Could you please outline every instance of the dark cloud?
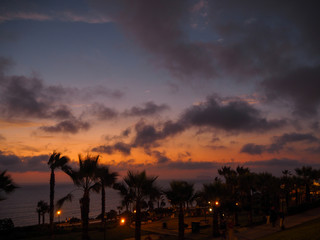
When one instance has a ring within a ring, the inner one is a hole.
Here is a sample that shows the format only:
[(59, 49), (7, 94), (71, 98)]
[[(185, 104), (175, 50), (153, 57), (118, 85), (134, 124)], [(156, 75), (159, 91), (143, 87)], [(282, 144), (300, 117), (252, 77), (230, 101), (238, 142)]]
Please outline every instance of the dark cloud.
[(320, 146), (315, 146), (317, 147), (312, 147), (305, 149), (306, 151), (312, 154), (320, 154)]
[(149, 167), (153, 167), (152, 166), (151, 164), (139, 163), (138, 163), (133, 159), (130, 159), (128, 160), (117, 161), (113, 160), (109, 162), (108, 161), (108, 166), (113, 166), (111, 167), (117, 171), (127, 171), (131, 169), (136, 169), (143, 168), (144, 170)]
[[(293, 103), (294, 112), (302, 116), (309, 116), (317, 114), (320, 101), (320, 96), (316, 90), (320, 88), (319, 83), (320, 47), (319, 43), (320, 35), (319, 28), (320, 16), (317, 11), (319, 5), (317, 1), (304, 2), (299, 0), (285, 1), (270, 0), (260, 1), (251, 0), (241, 1), (234, 0), (220, 1), (216, 0), (210, 1), (157, 1), (139, 0), (133, 2), (129, 0), (111, 1), (93, 0), (95, 8), (109, 16), (118, 24), (144, 48), (155, 56), (156, 65), (162, 64), (171, 74), (180, 79), (192, 79), (196, 81), (203, 79), (230, 79), (257, 82), (263, 81), (262, 85), (258, 84), (260, 90), (266, 93), (269, 99), (284, 99)], [(204, 38), (196, 38), (204, 33), (208, 35)]]
[(157, 161), (156, 163), (159, 164), (165, 164), (171, 162), (171, 159), (166, 156), (165, 152), (162, 153), (158, 151), (152, 151), (151, 155), (155, 157)]
[(159, 105), (155, 104), (155, 103), (151, 101), (144, 104), (144, 107), (133, 107), (129, 110), (126, 110), (123, 114), (126, 116), (136, 116), (141, 117), (153, 115), (157, 114), (165, 110), (169, 109), (169, 106), (165, 104)]
[(265, 80), (262, 85), (266, 90), (269, 99), (284, 99), (293, 102), (294, 108), (294, 113), (295, 113), (301, 116), (308, 117), (313, 116), (317, 114), (320, 102), (320, 95), (318, 89), (320, 89), (320, 65), (313, 67), (304, 67), (293, 70), (280, 75), (276, 75), (272, 77)]
[(183, 132), (186, 128), (186, 126), (185, 126), (179, 122), (173, 123), (175, 122), (169, 121), (168, 121), (162, 124), (158, 127), (155, 126), (150, 124), (145, 124), (145, 123), (141, 121), (135, 125), (136, 136), (135, 137), (132, 145), (135, 147), (147, 147), (147, 148), (152, 146), (154, 147), (158, 145), (157, 141), (161, 140), (165, 139), (165, 138), (174, 136), (179, 133)]
[[(122, 97), (123, 93), (118, 90), (111, 90), (104, 87), (89, 87), (84, 89), (72, 88), (68, 88), (58, 85), (46, 85), (43, 80), (36, 75), (28, 77), (24, 76), (7, 76), (4, 74), (6, 70), (10, 65), (10, 61), (4, 58), (0, 58), (0, 110), (2, 113), (2, 117), (10, 119), (13, 118), (33, 119), (31, 118), (46, 119), (69, 120), (74, 118), (72, 111), (65, 103), (66, 102), (70, 103), (76, 100), (82, 100), (80, 101), (91, 99), (99, 95), (106, 97), (118, 99)], [(117, 114), (110, 109), (104, 108), (98, 104), (93, 104), (93, 113), (96, 113), (100, 118)]]
[(221, 145), (208, 145), (207, 147), (213, 150), (216, 150), (225, 149), (228, 147)]
[[(315, 39), (319, 39), (318, 27), (319, 15), (316, 10), (318, 2), (314, 1), (306, 4), (298, 0), (280, 2), (275, 0), (257, 2), (253, 0), (241, 1), (234, 0), (222, 1), (204, 1), (200, 2), (188, 1), (149, 1), (145, 0), (133, 1), (107, 1), (95, 0), (95, 7), (110, 16), (137, 40), (140, 45), (158, 57), (164, 66), (174, 74), (182, 77), (199, 76), (206, 78), (215, 78), (220, 73), (231, 74), (240, 78), (244, 76), (252, 77), (277, 71), (288, 69), (288, 65), (301, 63), (301, 56), (317, 59), (315, 55), (320, 53), (319, 45)], [(206, 30), (215, 36), (205, 41), (190, 39), (189, 30), (185, 25), (193, 26), (195, 31)]]
[(131, 153), (131, 149), (132, 147), (128, 144), (122, 142), (118, 142), (113, 145), (104, 145), (93, 148), (92, 149), (91, 151), (96, 152), (109, 154), (110, 155), (116, 153), (114, 152), (119, 152), (123, 154), (124, 155), (130, 155)]
[(0, 141), (6, 140), (6, 139), (1, 133), (0, 136)]
[(266, 146), (264, 145), (258, 145), (251, 143), (247, 143), (249, 144), (245, 144), (241, 149), (240, 152), (243, 153), (247, 153), (251, 155), (259, 155), (266, 151)]
[(272, 138), (273, 143), (269, 145), (259, 145), (252, 143), (245, 144), (241, 149), (240, 152), (242, 153), (246, 153), (251, 155), (255, 155), (259, 154), (259, 155), (265, 152), (272, 153), (278, 152), (281, 150), (288, 144), (296, 142), (313, 143), (319, 142), (319, 139), (312, 134), (308, 133), (302, 134), (304, 133), (287, 133), (280, 136), (276, 136)]
[(51, 133), (68, 133), (75, 134), (79, 132), (81, 130), (87, 130), (90, 128), (90, 124), (87, 122), (82, 121), (77, 119), (68, 119), (70, 120), (65, 120), (60, 122), (53, 126), (44, 126), (40, 127), (40, 129), (46, 132)]
[(204, 162), (188, 160), (189, 161), (181, 161), (177, 160), (179, 161), (172, 161), (168, 164), (167, 165), (168, 168), (178, 169), (185, 170), (189, 170), (196, 169), (194, 170), (203, 169), (214, 169), (218, 168), (221, 164), (216, 162), (204, 161)]
[(286, 122), (283, 120), (267, 120), (266, 118), (262, 117), (260, 111), (255, 108), (247, 103), (243, 101), (232, 101), (225, 105), (223, 105), (217, 101), (214, 97), (209, 97), (205, 102), (195, 106), (193, 106), (186, 110), (181, 118), (181, 120), (186, 122), (194, 126), (207, 126), (225, 130), (230, 131), (241, 131), (250, 132), (261, 131), (265, 131), (283, 126)]
[(187, 108), (176, 122), (171, 121), (167, 121), (163, 123), (153, 124), (148, 124), (142, 121), (138, 122), (135, 126), (135, 130), (136, 134), (132, 143), (132, 147), (142, 147), (146, 148), (159, 146), (159, 141), (163, 140), (169, 137), (173, 137), (193, 127), (206, 127), (224, 130), (230, 132), (262, 132), (281, 127), (287, 122), (284, 120), (269, 120), (261, 116), (261, 112), (244, 101), (231, 101), (224, 105), (213, 97), (209, 97), (206, 101), (198, 105)]
[(150, 1), (142, 0), (133, 2), (131, 1), (112, 1), (110, 2), (95, 0), (96, 8), (108, 14), (129, 33), (136, 39), (138, 43), (156, 56), (158, 62), (171, 71), (172, 74), (181, 78), (188, 78), (191, 76), (198, 76), (201, 78), (209, 78), (217, 74), (213, 64), (213, 60), (209, 51), (202, 47), (200, 43), (195, 43), (188, 41), (187, 36), (181, 27), (181, 22), (188, 22), (188, 12), (190, 7), (186, 1), (172, 1), (168, 0), (160, 1)]
[(40, 79), (36, 78), (27, 78), (23, 76), (15, 76), (10, 78), (5, 78), (0, 81), (0, 87), (1, 95), (0, 100), (3, 116), (12, 117), (20, 116), (24, 116), (42, 118), (46, 118), (50, 117), (49, 111), (53, 108), (52, 103), (50, 96), (46, 96), (43, 91), (44, 89), (43, 83)]
[(275, 158), (273, 159), (267, 160), (255, 161), (245, 162), (244, 165), (249, 166), (255, 167), (262, 166), (268, 167), (269, 166), (276, 167), (280, 167), (283, 169), (290, 167), (299, 167), (303, 165), (303, 162), (297, 160), (284, 158), (280, 159)]
[(6, 169), (11, 172), (17, 172), (38, 171), (49, 171), (48, 165), (47, 162), (49, 158), (49, 155), (30, 156), (26, 156), (20, 157), (11, 153), (7, 153), (0, 151), (0, 168), (2, 169)]
[(108, 120), (116, 118), (118, 116), (118, 112), (115, 110), (111, 108), (107, 107), (102, 104), (98, 103), (94, 103), (89, 109), (87, 112), (92, 115), (96, 116), (99, 120)]
[(126, 137), (128, 137), (129, 136), (131, 132), (131, 128), (128, 128), (124, 130), (121, 134), (121, 136)]

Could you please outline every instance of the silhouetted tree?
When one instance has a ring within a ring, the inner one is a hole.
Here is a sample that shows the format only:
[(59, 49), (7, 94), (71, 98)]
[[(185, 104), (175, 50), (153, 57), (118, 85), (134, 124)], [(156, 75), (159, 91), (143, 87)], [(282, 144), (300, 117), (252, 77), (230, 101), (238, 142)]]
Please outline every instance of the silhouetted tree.
[[(82, 198), (79, 200), (80, 204), (82, 225), (82, 239), (84, 240), (89, 239), (88, 232), (89, 219), (90, 193), (92, 191), (99, 193), (101, 186), (99, 176), (99, 168), (98, 164), (99, 156), (93, 156), (87, 155), (85, 159), (82, 159), (81, 155), (79, 155), (79, 169), (77, 170), (71, 169), (67, 172), (70, 177), (79, 190), (83, 192)], [(72, 193), (70, 193), (58, 201), (57, 206), (61, 207), (65, 201), (72, 201), (73, 197)]]
[[(135, 226), (135, 240), (141, 240), (141, 209), (142, 203), (146, 201), (147, 197), (150, 197), (160, 190), (155, 186), (155, 182), (158, 177), (148, 177), (145, 171), (139, 172), (134, 173), (130, 171), (128, 171), (127, 175), (122, 183), (117, 184), (116, 187), (120, 192), (122, 196), (129, 196), (130, 199), (135, 202), (136, 213)], [(128, 195), (124, 195), (125, 192)]]
[(40, 216), (42, 216), (42, 224), (46, 223), (45, 222), (45, 214), (48, 213), (50, 208), (49, 207), (48, 203), (46, 203), (46, 202), (42, 200), (37, 203), (37, 208), (36, 210), (38, 214), (38, 223), (40, 226)]
[(189, 184), (188, 182), (184, 181), (171, 181), (170, 184), (170, 189), (166, 191), (165, 192), (168, 199), (169, 199), (171, 204), (179, 207), (178, 227), (179, 235), (179, 240), (183, 240), (184, 238), (184, 216), (183, 209), (184, 203), (188, 202), (190, 200), (191, 192), (192, 194), (194, 190), (193, 188), (193, 184)]
[(101, 186), (101, 216), (102, 218), (101, 222), (104, 223), (105, 221), (105, 217), (104, 219), (105, 213), (105, 187), (111, 187), (115, 184), (118, 174), (115, 172), (110, 172), (108, 167), (106, 166), (100, 166), (98, 170), (98, 174)]
[(310, 166), (304, 166), (301, 168), (297, 168), (295, 169), (296, 173), (303, 181), (305, 186), (306, 200), (308, 202), (310, 202), (310, 187), (312, 184), (314, 180), (318, 180), (320, 176), (319, 174), (319, 170), (316, 170), (314, 169)]
[(66, 164), (69, 162), (69, 158), (66, 156), (61, 156), (61, 153), (58, 153), (54, 151), (51, 155), (48, 162), (49, 168), (51, 169), (50, 180), (50, 208), (49, 217), (51, 234), (52, 236), (54, 229), (54, 224), (53, 226), (54, 216), (54, 203), (55, 185), (55, 171), (56, 169), (60, 169), (64, 171), (64, 172), (68, 172), (71, 168)]
[(3, 196), (1, 196), (3, 191), (6, 194), (12, 193), (18, 187), (17, 185), (13, 183), (13, 181), (10, 176), (6, 173), (6, 169), (5, 171), (0, 172), (0, 201), (7, 199)]

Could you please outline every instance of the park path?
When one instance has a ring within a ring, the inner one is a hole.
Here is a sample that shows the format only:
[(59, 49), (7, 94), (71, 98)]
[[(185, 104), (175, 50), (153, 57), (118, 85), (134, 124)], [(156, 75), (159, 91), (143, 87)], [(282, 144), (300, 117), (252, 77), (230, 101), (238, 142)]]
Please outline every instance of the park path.
[[(171, 219), (162, 220), (142, 225), (142, 230), (147, 231), (151, 233), (150, 237), (154, 240), (163, 239), (177, 239), (178, 235), (178, 231), (177, 228), (179, 219), (175, 218)], [(243, 227), (235, 229), (235, 235), (237, 240), (253, 240), (258, 239), (276, 232), (281, 231), (278, 221), (277, 227), (272, 227), (272, 224), (264, 224), (252, 227)], [(286, 216), (284, 223), (285, 228), (290, 228), (306, 222), (320, 217), (320, 208), (317, 208), (306, 211), (302, 213), (290, 216)], [(207, 240), (222, 239), (220, 238), (213, 238), (201, 232), (196, 234), (191, 233), (191, 229), (190, 228), (185, 231), (185, 240)], [(191, 222), (200, 221), (204, 217), (196, 217), (192, 218), (185, 218), (185, 222), (191, 227)], [(168, 226), (166, 230), (162, 228), (162, 224), (165, 220)], [(141, 239), (144, 240), (146, 236), (142, 236)], [(127, 240), (134, 240), (134, 238), (126, 239)]]

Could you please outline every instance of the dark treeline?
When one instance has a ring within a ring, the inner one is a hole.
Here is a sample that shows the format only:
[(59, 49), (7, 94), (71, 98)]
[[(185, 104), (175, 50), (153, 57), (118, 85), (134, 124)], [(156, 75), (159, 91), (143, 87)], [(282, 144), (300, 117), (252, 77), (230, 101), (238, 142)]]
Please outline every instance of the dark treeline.
[[(172, 180), (168, 189), (162, 189), (156, 185), (157, 176), (148, 176), (146, 171), (137, 172), (129, 171), (123, 179), (119, 181), (117, 172), (111, 172), (109, 167), (99, 163), (99, 156), (79, 156), (77, 169), (72, 168), (69, 164), (70, 159), (54, 151), (48, 162), (50, 170), (50, 205), (41, 200), (37, 204), (38, 221), (44, 223), (44, 214), (49, 212), (51, 234), (54, 234), (54, 223), (53, 218), (55, 211), (61, 207), (65, 201), (72, 201), (74, 198), (71, 192), (54, 204), (55, 170), (60, 169), (72, 179), (76, 190), (82, 191), (82, 196), (79, 200), (82, 226), (82, 239), (90, 239), (88, 234), (90, 197), (92, 192), (101, 194), (101, 214), (97, 217), (101, 219), (102, 228), (106, 223), (106, 219), (117, 219), (118, 215), (125, 216), (129, 223), (135, 222), (135, 239), (141, 239), (141, 222), (149, 219), (154, 220), (171, 215), (176, 214), (178, 218), (179, 239), (184, 239), (184, 231), (185, 227), (184, 216), (205, 216), (212, 215), (212, 235), (216, 237), (226, 216), (235, 225), (244, 224), (243, 216), (246, 216), (246, 225), (251, 225), (255, 223), (257, 218), (263, 221), (269, 216), (271, 211), (275, 210), (282, 214), (292, 214), (313, 206), (319, 203), (319, 188), (320, 170), (305, 166), (295, 169), (294, 173), (284, 169), (281, 177), (276, 177), (267, 172), (255, 173), (242, 166), (233, 169), (229, 166), (224, 166), (217, 170), (219, 175), (211, 183), (203, 184), (201, 191), (195, 191), (193, 183), (181, 180)], [(105, 194), (105, 187), (113, 188), (119, 192), (122, 198), (121, 206), (117, 207), (118, 212), (112, 209), (109, 213), (105, 213), (105, 201), (109, 198)], [(12, 183), (12, 179), (3, 172), (0, 176), (0, 191), (11, 192), (17, 187)], [(166, 207), (167, 202), (170, 206)]]

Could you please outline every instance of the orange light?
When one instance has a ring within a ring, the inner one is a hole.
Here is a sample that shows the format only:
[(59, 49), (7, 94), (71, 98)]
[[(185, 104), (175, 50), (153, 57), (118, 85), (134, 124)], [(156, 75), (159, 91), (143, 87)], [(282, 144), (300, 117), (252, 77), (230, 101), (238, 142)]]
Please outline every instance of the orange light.
[(212, 208), (209, 208), (209, 211), (212, 212)]
[(215, 201), (215, 204), (216, 206), (220, 204), (219, 203), (218, 201)]
[(61, 213), (61, 211), (59, 209), (57, 212), (57, 215), (60, 215)]
[(240, 203), (236, 202), (236, 206), (240, 205), (238, 204)]
[(136, 210), (134, 210), (134, 213), (136, 213)]
[(120, 223), (122, 225), (126, 224), (125, 223), (125, 219), (123, 218), (121, 218)]

